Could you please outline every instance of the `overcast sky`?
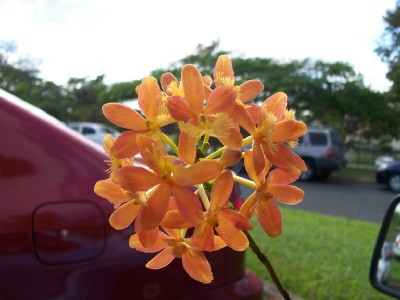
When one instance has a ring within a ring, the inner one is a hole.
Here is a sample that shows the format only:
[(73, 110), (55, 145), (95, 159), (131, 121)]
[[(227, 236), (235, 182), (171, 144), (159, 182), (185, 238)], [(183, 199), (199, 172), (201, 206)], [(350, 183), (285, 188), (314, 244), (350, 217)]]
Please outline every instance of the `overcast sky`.
[(380, 36), (384, 29), (383, 17), (386, 10), (395, 8), (395, 0), (337, 0), (333, 1), (315, 0), (248, 0), (244, 1), (228, 0), (204, 0), (200, 1), (182, 0), (146, 0), (139, 1), (107, 0), (0, 0), (0, 41), (14, 41), (18, 48), (18, 54), (40, 60), (41, 77), (64, 85), (70, 77), (94, 78), (98, 75), (105, 74), (105, 83), (111, 83), (140, 79), (156, 69), (166, 68), (169, 64), (195, 52), (197, 44), (209, 45), (212, 41), (220, 40), (220, 50), (232, 51), (231, 56), (274, 58), (283, 61), (308, 58), (321, 59), (328, 62), (343, 61), (349, 63), (364, 76), (365, 83), (376, 90), (385, 90), (391, 85), (385, 78), (387, 67), (374, 52)]

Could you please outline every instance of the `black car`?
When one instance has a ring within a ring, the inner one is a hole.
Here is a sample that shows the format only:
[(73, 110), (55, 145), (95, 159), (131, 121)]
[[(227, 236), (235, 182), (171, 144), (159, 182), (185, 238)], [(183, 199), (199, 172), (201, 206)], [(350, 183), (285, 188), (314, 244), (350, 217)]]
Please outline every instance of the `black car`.
[(400, 191), (400, 162), (391, 162), (393, 163), (384, 164), (380, 166), (376, 173), (376, 178), (378, 183), (386, 184), (393, 192), (399, 193)]

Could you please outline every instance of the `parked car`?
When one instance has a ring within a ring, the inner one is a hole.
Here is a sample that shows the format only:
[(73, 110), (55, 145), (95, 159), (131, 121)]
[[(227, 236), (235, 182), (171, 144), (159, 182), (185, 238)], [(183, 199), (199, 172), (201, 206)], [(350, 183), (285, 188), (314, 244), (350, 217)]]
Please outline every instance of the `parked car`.
[(244, 262), (245, 253), (226, 248), (206, 255), (214, 272), (213, 284), (204, 285), (190, 278), (183, 269), (180, 262), (174, 261), (168, 267), (158, 270), (149, 270), (144, 266), (153, 256), (130, 249), (127, 242), (134, 229), (118, 231), (109, 226), (108, 218), (114, 209), (112, 204), (97, 196), (93, 191), (94, 184), (99, 180), (106, 178), (107, 158), (101, 147), (91, 142), (39, 109), (0, 89), (0, 124), (1, 128), (0, 169), (0, 299), (179, 299), (262, 299), (262, 282), (253, 273), (245, 271)]
[(307, 166), (307, 171), (301, 174), (300, 179), (305, 180), (310, 180), (320, 178), (328, 178), (331, 172), (342, 168), (345, 164), (343, 139), (339, 133), (331, 129), (325, 128), (312, 128), (312, 127), (307, 130), (306, 134), (299, 139), (299, 143), (297, 147), (292, 150), (301, 157), (305, 162)]
[(108, 134), (110, 134), (115, 137), (117, 137), (120, 133), (120, 132), (112, 127), (105, 124), (100, 123), (86, 122), (67, 122), (66, 125), (83, 135), (87, 138), (93, 141), (98, 144), (102, 145), (104, 137)]
[(375, 166), (378, 168), (382, 166), (383, 165), (394, 162), (396, 160), (393, 157), (389, 156), (380, 156), (375, 159)]
[(378, 183), (387, 185), (391, 191), (398, 193), (400, 192), (400, 162), (391, 162), (393, 163), (389, 163), (381, 165), (376, 172), (376, 179)]

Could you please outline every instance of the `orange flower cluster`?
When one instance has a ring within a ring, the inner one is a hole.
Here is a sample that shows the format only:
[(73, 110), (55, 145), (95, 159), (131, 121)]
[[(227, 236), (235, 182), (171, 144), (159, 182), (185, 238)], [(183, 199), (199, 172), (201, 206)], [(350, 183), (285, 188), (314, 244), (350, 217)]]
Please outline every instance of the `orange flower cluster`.
[[(145, 266), (151, 269), (158, 269), (166, 266), (175, 258), (181, 258), (185, 270), (194, 279), (203, 283), (210, 283), (213, 277), (211, 268), (204, 254), (227, 246), (237, 251), (244, 251), (250, 244), (243, 231), (253, 229), (249, 219), (254, 215), (258, 217), (260, 225), (268, 235), (275, 237), (281, 233), (282, 217), (276, 201), (287, 204), (295, 204), (301, 201), (304, 195), (302, 190), (289, 184), (295, 181), (306, 168), (304, 162), (289, 149), (295, 146), (297, 139), (306, 132), (305, 123), (294, 120), (294, 112), (287, 109), (287, 96), (282, 93), (271, 95), (260, 107), (250, 102), (263, 91), (263, 83), (253, 79), (236, 86), (231, 60), (223, 54), (217, 60), (213, 79), (209, 76), (203, 76), (194, 65), (185, 65), (182, 69), (180, 81), (170, 73), (163, 74), (159, 84), (154, 77), (146, 77), (136, 89), (143, 115), (128, 107), (118, 103), (109, 103), (103, 106), (103, 113), (110, 121), (126, 130), (117, 139), (107, 136), (104, 141), (104, 147), (110, 158), (110, 178), (95, 183), (94, 192), (114, 204), (115, 210), (109, 220), (112, 227), (122, 230), (134, 223), (135, 234), (129, 239), (129, 245), (138, 251), (159, 253)], [(245, 201), (239, 211), (228, 201), (235, 180), (254, 189), (254, 193)], [(180, 129), (177, 146), (162, 131), (162, 127), (177, 121)], [(252, 181), (236, 176), (228, 169), (243, 157), (246, 170)], [(210, 137), (218, 139), (224, 146), (212, 153), (208, 153)], [(251, 143), (253, 148), (242, 153), (241, 147)], [(240, 128), (248, 132), (248, 137), (243, 139)], [(136, 162), (139, 155), (145, 164)], [(166, 145), (175, 153), (167, 153)]]

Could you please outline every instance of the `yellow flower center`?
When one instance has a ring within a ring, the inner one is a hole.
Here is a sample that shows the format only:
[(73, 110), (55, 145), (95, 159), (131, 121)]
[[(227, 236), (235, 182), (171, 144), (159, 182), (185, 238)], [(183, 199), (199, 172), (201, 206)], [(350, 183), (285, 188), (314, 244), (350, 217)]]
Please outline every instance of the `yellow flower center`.
[(175, 81), (172, 81), (168, 87), (167, 86), (167, 91), (173, 95), (171, 96), (179, 96), (183, 98), (184, 96), (183, 86), (177, 83), (179, 82)]
[(235, 81), (234, 78), (227, 76), (223, 76), (223, 74), (221, 73), (219, 73), (217, 79), (218, 77), (218, 82), (220, 85), (227, 86), (234, 86)]
[(260, 201), (267, 201), (272, 200), (273, 196), (271, 193), (267, 192), (268, 193), (261, 193)]

